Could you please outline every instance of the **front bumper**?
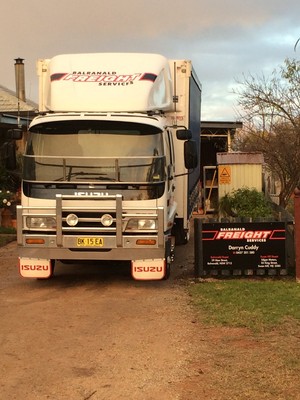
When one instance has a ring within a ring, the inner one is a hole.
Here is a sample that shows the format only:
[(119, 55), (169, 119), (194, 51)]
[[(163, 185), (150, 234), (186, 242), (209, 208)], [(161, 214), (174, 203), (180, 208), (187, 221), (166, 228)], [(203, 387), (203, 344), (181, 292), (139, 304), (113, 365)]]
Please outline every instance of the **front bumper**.
[[(78, 198), (74, 196), (65, 196), (57, 195), (55, 205), (51, 207), (17, 207), (17, 240), (19, 257), (51, 259), (82, 260), (124, 260), (165, 258), (166, 243), (169, 239), (169, 234), (164, 232), (164, 209), (160, 207), (148, 209), (124, 209), (121, 195), (109, 196), (102, 198), (81, 198), (82, 203), (78, 206)], [(157, 219), (157, 228), (152, 232), (135, 231), (131, 233), (125, 230), (126, 222), (131, 218)], [(30, 229), (26, 226), (26, 218), (34, 216), (40, 217), (45, 215), (56, 218), (56, 229), (41, 231)], [(83, 215), (81, 227), (70, 227), (66, 225), (65, 214), (72, 212)], [(114, 225), (108, 228), (100, 224), (94, 216), (113, 211)], [(90, 200), (87, 206), (83, 200)], [(95, 247), (94, 243), (99, 243)]]

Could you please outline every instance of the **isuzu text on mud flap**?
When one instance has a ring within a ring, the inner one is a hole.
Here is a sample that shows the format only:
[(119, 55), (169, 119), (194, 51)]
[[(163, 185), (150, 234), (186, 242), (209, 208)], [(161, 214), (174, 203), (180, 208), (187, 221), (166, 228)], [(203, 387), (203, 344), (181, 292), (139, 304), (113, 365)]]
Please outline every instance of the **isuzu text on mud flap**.
[(139, 280), (160, 280), (164, 278), (166, 274), (166, 261), (164, 260), (159, 259), (157, 260), (144, 260), (132, 261), (132, 275), (134, 279)]
[(96, 53), (62, 55), (38, 61), (39, 89), (39, 115), (30, 124), (23, 161), (22, 198), (21, 205), (17, 207), (17, 237), (20, 271), (23, 277), (43, 278), (52, 276), (56, 260), (63, 262), (123, 260), (131, 262), (132, 275), (135, 279), (154, 280), (169, 277), (174, 245), (187, 243), (190, 217), (198, 200), (200, 175), (200, 118), (201, 86), (189, 60), (168, 60), (159, 54)]
[(20, 272), (23, 277), (32, 278), (49, 278), (51, 274), (51, 261), (49, 260), (40, 260), (42, 261), (27, 259), (23, 258), (20, 262), (19, 268)]

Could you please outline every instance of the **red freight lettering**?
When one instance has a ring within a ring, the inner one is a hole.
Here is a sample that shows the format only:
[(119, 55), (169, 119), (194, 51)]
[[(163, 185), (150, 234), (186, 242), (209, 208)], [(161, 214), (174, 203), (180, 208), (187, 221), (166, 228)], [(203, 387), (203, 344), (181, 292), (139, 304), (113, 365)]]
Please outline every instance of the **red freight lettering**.
[(230, 239), (267, 239), (272, 233), (272, 231), (221, 231), (217, 233), (216, 239), (232, 240)]

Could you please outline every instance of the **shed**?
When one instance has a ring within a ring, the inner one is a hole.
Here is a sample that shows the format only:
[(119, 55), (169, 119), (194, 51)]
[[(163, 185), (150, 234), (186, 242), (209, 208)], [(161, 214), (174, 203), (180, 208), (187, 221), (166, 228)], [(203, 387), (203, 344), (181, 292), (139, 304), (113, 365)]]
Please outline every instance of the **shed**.
[(217, 153), (218, 178), (219, 194), (219, 199), (223, 197), (224, 195), (240, 188), (246, 187), (251, 189), (255, 189), (260, 192), (262, 191), (262, 170), (264, 161), (263, 154), (259, 152), (232, 152), (230, 153)]

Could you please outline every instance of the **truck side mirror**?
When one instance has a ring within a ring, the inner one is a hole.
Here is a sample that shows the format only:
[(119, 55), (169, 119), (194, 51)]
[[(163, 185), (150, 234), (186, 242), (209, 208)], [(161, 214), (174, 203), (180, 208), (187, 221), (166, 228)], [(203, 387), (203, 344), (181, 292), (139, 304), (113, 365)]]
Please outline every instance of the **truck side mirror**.
[(22, 139), (23, 133), (22, 129), (9, 129), (4, 136), (6, 140), (18, 140)]
[(184, 144), (184, 158), (185, 168), (188, 169), (193, 169), (197, 167), (198, 163), (198, 155), (196, 141), (192, 140), (186, 140)]
[(187, 129), (178, 129), (176, 132), (176, 136), (178, 140), (188, 140), (192, 138), (192, 134), (191, 130)]

